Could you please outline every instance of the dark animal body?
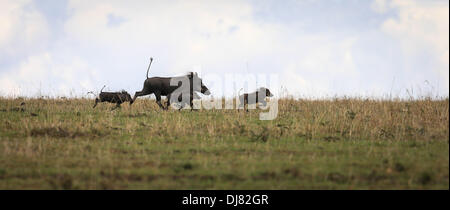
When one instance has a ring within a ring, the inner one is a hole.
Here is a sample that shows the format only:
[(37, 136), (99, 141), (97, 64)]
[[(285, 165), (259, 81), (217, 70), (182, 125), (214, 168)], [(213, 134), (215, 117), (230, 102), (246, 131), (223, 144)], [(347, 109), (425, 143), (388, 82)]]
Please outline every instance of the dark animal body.
[(248, 111), (248, 104), (253, 104), (262, 103), (265, 107), (267, 104), (266, 100), (265, 102), (266, 97), (272, 97), (273, 95), (268, 88), (261, 87), (256, 91), (252, 93), (244, 93), (244, 94), (239, 96), (240, 104), (239, 103), (239, 108), (246, 108), (247, 113)]
[[(183, 109), (186, 105), (190, 105), (190, 106), (192, 110), (193, 102), (190, 104), (188, 103), (196, 99), (201, 99), (201, 97), (195, 92), (193, 92), (193, 94), (188, 93), (184, 93), (180, 94), (177, 100), (177, 101), (173, 102), (179, 106), (179, 110)], [(181, 99), (183, 99), (183, 94), (189, 95), (189, 101), (185, 101)]]
[(104, 102), (115, 103), (116, 105), (116, 107), (112, 109), (114, 109), (119, 108), (121, 104), (128, 101), (131, 105), (133, 101), (129, 93), (125, 91), (117, 92), (103, 92), (103, 87), (102, 89), (98, 97), (98, 98), (95, 99), (95, 103), (93, 107), (94, 108), (96, 107), (99, 102)]
[[(175, 77), (153, 77), (149, 78), (148, 74), (153, 58), (150, 59), (150, 64), (147, 71), (147, 78), (144, 83), (142, 90), (136, 92), (132, 100), (132, 104), (136, 99), (137, 97), (154, 94), (156, 98), (156, 102), (161, 109), (167, 110), (170, 105), (171, 101), (171, 97), (174, 92), (177, 91), (176, 93), (181, 94), (175, 99), (180, 99), (183, 94), (188, 95), (189, 97), (189, 104), (193, 107), (192, 101), (194, 98), (193, 92), (197, 91), (202, 93), (208, 95), (210, 94), (208, 89), (202, 82), (201, 78), (198, 77), (197, 73), (191, 72), (185, 76)], [(167, 96), (167, 103), (165, 108), (161, 102), (161, 96)], [(183, 82), (190, 83), (188, 84), (183, 84)]]

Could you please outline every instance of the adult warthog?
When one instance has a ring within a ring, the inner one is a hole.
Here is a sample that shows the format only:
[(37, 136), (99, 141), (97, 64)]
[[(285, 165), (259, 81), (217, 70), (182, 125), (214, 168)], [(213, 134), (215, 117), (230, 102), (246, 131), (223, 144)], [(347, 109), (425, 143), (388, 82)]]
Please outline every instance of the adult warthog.
[[(148, 77), (150, 67), (154, 58), (150, 58), (150, 63), (147, 72), (147, 78), (144, 83), (142, 90), (136, 92), (133, 98), (133, 103), (137, 97), (143, 96), (151, 94), (155, 94), (156, 102), (162, 110), (167, 110), (170, 105), (172, 98), (178, 102), (179, 102), (180, 96), (184, 102), (189, 102), (192, 111), (193, 107), (194, 92), (201, 92), (202, 94), (209, 95), (210, 93), (209, 89), (203, 84), (202, 80), (197, 73), (191, 72), (184, 76), (174, 77)], [(161, 102), (161, 96), (167, 96), (167, 103), (165, 108)]]

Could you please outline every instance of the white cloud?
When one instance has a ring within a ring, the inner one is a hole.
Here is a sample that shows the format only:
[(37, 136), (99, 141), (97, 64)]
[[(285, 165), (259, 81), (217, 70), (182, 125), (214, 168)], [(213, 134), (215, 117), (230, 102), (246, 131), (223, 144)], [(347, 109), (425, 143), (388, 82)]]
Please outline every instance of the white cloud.
[(93, 69), (81, 59), (73, 56), (66, 60), (64, 56), (52, 55), (51, 53), (45, 52), (41, 54), (28, 57), (28, 58), (12, 70), (6, 71), (6, 73), (0, 74), (0, 89), (8, 96), (34, 96), (38, 95), (53, 96), (83, 96), (87, 92), (85, 91), (99, 89), (94, 84), (98, 82), (95, 68)]
[[(100, 47), (106, 48), (117, 51), (127, 51), (131, 53), (142, 47), (149, 48), (154, 52), (169, 51), (168, 59), (170, 63), (162, 76), (171, 75), (184, 72), (191, 66), (199, 64), (210, 73), (241, 73), (247, 61), (250, 61), (250, 72), (278, 73), (297, 74), (298, 78), (319, 79), (315, 84), (325, 84), (333, 78), (324, 79), (323, 74), (333, 75), (342, 74), (347, 74), (351, 77), (357, 74), (353, 60), (352, 47), (357, 36), (338, 38), (332, 35), (318, 34), (306, 34), (290, 25), (282, 23), (262, 23), (254, 20), (252, 5), (241, 1), (218, 1), (213, 3), (205, 1), (178, 1), (169, 3), (159, 2), (140, 2), (138, 6), (118, 1), (101, 1), (89, 2), (71, 1), (69, 8), (72, 14), (65, 26), (66, 33), (83, 42), (94, 43)], [(108, 18), (112, 15), (126, 20), (114, 27), (108, 27)], [(290, 91), (312, 95), (312, 93), (295, 85), (291, 85)], [(327, 92), (323, 89), (331, 85), (325, 85), (317, 88), (322, 92)], [(137, 70), (136, 75), (144, 75), (142, 69)], [(161, 62), (158, 57), (153, 68)], [(315, 86), (310, 86), (307, 90), (313, 90)], [(292, 76), (282, 77), (291, 80)], [(293, 79), (292, 84), (299, 80)], [(266, 66), (276, 67), (271, 69)]]
[(382, 13), (386, 12), (388, 7), (387, 5), (387, 1), (389, 0), (374, 0), (371, 5), (373, 10), (377, 12)]
[(415, 55), (429, 51), (432, 53), (435, 58), (436, 65), (424, 71), (438, 71), (441, 76), (444, 79), (448, 90), (449, 64), (449, 11), (448, 2), (442, 1), (428, 1), (406, 0), (393, 0), (391, 1), (379, 0), (374, 3), (374, 7), (378, 11), (385, 12), (389, 9), (393, 9), (397, 11), (397, 17), (389, 18), (382, 24), (381, 29), (385, 33), (397, 38), (402, 45), (405, 53), (413, 60)]
[(2, 1), (0, 4), (0, 55), (2, 54), (11, 55), (25, 53), (33, 49), (37, 46), (41, 46), (47, 41), (49, 33), (48, 25), (43, 15), (36, 10), (31, 1), (27, 0), (18, 0), (16, 1)]
[[(241, 58), (249, 55), (256, 56), (262, 52), (269, 50), (271, 28), (255, 25), (250, 17), (252, 11), (250, 6), (244, 2), (228, 1), (218, 1), (211, 3), (204, 1), (149, 2), (145, 1), (139, 3), (138, 6), (121, 1), (100, 1), (90, 2), (70, 1), (70, 9), (74, 13), (65, 26), (65, 31), (76, 39), (97, 44), (102, 47), (118, 50), (126, 46), (127, 50), (144, 47), (161, 51), (170, 51), (174, 61), (168, 69), (169, 73), (178, 73), (184, 71), (185, 67), (197, 63), (202, 63), (206, 64), (223, 62), (224, 58)], [(108, 27), (108, 17), (112, 14), (125, 20), (118, 27)]]

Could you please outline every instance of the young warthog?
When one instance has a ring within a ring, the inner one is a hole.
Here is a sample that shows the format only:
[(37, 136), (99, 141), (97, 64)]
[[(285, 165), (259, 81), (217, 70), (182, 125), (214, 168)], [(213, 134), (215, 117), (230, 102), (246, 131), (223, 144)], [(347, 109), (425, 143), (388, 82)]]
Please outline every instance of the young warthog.
[(104, 86), (101, 90), (99, 95), (98, 98), (95, 99), (95, 103), (93, 107), (94, 108), (97, 106), (98, 102), (106, 102), (115, 103), (116, 105), (112, 110), (117, 109), (115, 108), (120, 108), (120, 105), (125, 102), (129, 101), (131, 105), (133, 101), (130, 95), (130, 94), (125, 91), (117, 92), (103, 92)]
[[(265, 107), (267, 104), (266, 100), (265, 102), (266, 97), (272, 97), (273, 95), (268, 88), (261, 87), (256, 91), (252, 93), (244, 93), (244, 94), (239, 96), (239, 101), (240, 101), (239, 105), (238, 110), (245, 107), (247, 112), (248, 112), (248, 104), (255, 104), (262, 103)], [(247, 107), (244, 106), (247, 105)]]

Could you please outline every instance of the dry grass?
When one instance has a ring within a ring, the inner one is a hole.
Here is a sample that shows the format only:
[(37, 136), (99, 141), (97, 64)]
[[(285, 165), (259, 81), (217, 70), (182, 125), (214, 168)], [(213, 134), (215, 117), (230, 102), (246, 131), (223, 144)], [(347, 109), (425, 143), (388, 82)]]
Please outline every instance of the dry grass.
[(280, 100), (278, 117), (272, 121), (260, 121), (257, 109), (247, 113), (234, 110), (161, 111), (153, 100), (139, 100), (131, 107), (125, 103), (120, 110), (109, 111), (114, 105), (105, 103), (92, 110), (93, 101), (86, 99), (0, 99), (0, 189), (448, 189), (449, 149), (449, 103), (448, 99), (395, 100), (386, 101), (380, 100), (339, 98), (330, 100)]

